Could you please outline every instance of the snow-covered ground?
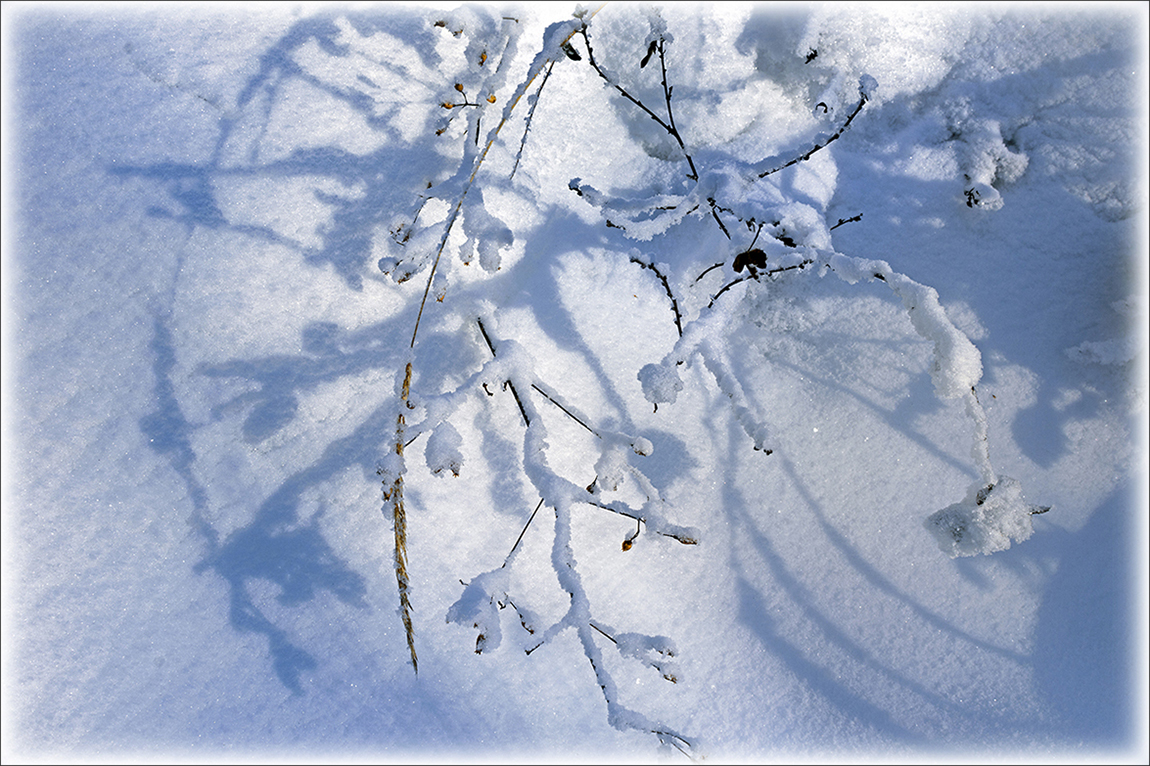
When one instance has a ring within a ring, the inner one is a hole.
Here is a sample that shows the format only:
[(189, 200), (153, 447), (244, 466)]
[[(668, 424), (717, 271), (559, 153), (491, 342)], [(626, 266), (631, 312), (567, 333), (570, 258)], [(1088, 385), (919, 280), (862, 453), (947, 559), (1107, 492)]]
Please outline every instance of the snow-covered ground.
[[(714, 760), (1146, 760), (1147, 10), (1146, 4), (667, 5), (660, 14), (626, 3), (588, 10), (585, 36), (565, 3), (516, 7), (4, 4), (3, 762), (139, 760), (684, 760), (677, 750)], [(415, 673), (397, 587), (393, 512), (403, 497)]]

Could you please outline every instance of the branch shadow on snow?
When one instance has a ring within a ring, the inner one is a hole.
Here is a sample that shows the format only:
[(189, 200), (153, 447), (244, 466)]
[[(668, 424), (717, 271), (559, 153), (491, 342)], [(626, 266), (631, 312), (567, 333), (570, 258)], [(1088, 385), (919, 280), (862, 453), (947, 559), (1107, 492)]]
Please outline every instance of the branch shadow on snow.
[[(387, 119), (376, 116), (372, 99), (366, 93), (321, 82), (298, 65), (296, 57), (310, 44), (354, 67), (351, 49), (341, 43), (337, 15), (363, 36), (384, 30), (401, 36), (428, 67), (437, 65), (433, 33), (422, 14), (393, 9), (361, 11), (334, 9), (298, 21), (260, 56), (259, 71), (244, 84), (234, 112), (221, 118), (214, 156), (203, 164), (159, 162), (144, 166), (110, 165), (109, 175), (150, 180), (165, 188), (170, 200), (152, 205), (146, 212), (154, 218), (178, 221), (188, 229), (228, 230), (299, 252), (306, 267), (332, 267), (351, 289), (362, 289), (362, 274), (372, 252), (371, 232), (388, 212), (407, 205), (412, 192), (393, 182), (414, 154), (434, 152), (430, 142), (405, 143), (389, 140), (376, 150), (360, 156), (337, 146), (297, 147), (281, 158), (261, 161), (260, 141), (287, 83), (303, 81), (358, 113), (372, 130), (388, 135)], [(279, 604), (294, 608), (327, 592), (346, 604), (365, 609), (366, 580), (338, 557), (319, 526), (322, 511), (304, 519), (299, 509), (305, 492), (357, 464), (374, 479), (375, 462), (394, 423), (392, 404), (375, 408), (349, 435), (330, 441), (316, 461), (286, 478), (259, 506), (252, 521), (223, 538), (211, 522), (210, 492), (197, 476), (193, 437), (197, 427), (185, 417), (172, 376), (177, 354), (170, 327), (171, 317), (155, 316), (151, 347), (157, 409), (138, 421), (153, 450), (166, 457), (183, 482), (193, 506), (189, 523), (203, 541), (205, 554), (193, 571), (218, 573), (229, 585), (229, 618), (234, 629), (266, 636), (276, 676), (292, 693), (302, 693), (301, 674), (317, 667), (318, 661), (260, 608), (251, 587), (258, 580), (275, 584)], [(227, 361), (199, 369), (198, 375), (248, 382), (256, 387), (212, 407), (213, 419), (246, 412), (240, 431), (244, 442), (258, 445), (297, 419), (300, 396), (325, 383), (397, 364), (382, 344), (400, 331), (386, 322), (348, 334), (329, 322), (314, 322), (303, 329), (302, 354)], [(330, 208), (330, 223), (317, 231), (321, 245), (308, 247), (273, 226), (229, 220), (229, 207), (220, 197), (220, 183), (250, 180), (290, 181), (317, 177), (359, 191), (350, 198), (313, 189), (315, 203)], [(244, 114), (264, 125), (245, 152)]]
[[(562, 385), (562, 380), (551, 383), (561, 395), (580, 406), (598, 425), (614, 419), (613, 429), (651, 439), (655, 449), (650, 456), (639, 457), (629, 453), (627, 457), (663, 495), (696, 464), (683, 440), (667, 431), (639, 429), (632, 418), (633, 407), (648, 408), (646, 400), (627, 395), (609, 373), (599, 350), (611, 342), (609, 338), (587, 337), (578, 324), (572, 311), (564, 307), (564, 299), (557, 276), (556, 256), (568, 253), (572, 242), (586, 243), (582, 251), (599, 246), (616, 254), (622, 268), (632, 268), (645, 279), (656, 280), (648, 271), (627, 261), (626, 253), (634, 248), (634, 244), (601, 225), (588, 225), (567, 210), (551, 210), (543, 217), (548, 223), (529, 238), (520, 268), (535, 270), (548, 269), (547, 273), (518, 275), (518, 282), (532, 285), (532, 291), (522, 291), (517, 297), (531, 312), (536, 327), (557, 347), (577, 354), (597, 384), (597, 390), (590, 393)], [(666, 303), (665, 314), (661, 319), (668, 336), (673, 335), (674, 315), (668, 298), (660, 296), (659, 300)], [(631, 369), (624, 369), (636, 382), (639, 369), (648, 362), (658, 361), (658, 354), (653, 351), (650, 358), (632, 360)], [(601, 398), (604, 404), (593, 410), (584, 403)]]
[[(437, 154), (432, 140), (403, 141), (389, 123), (391, 115), (379, 116), (370, 93), (351, 87), (344, 88), (324, 82), (304, 70), (295, 57), (313, 43), (326, 54), (343, 60), (340, 66), (354, 70), (357, 60), (350, 47), (338, 40), (343, 33), (335, 23), (337, 16), (347, 21), (361, 36), (385, 29), (394, 34), (400, 27), (410, 55), (419, 55), (429, 67), (436, 65), (434, 38), (422, 14), (401, 9), (359, 10), (331, 9), (299, 21), (260, 57), (260, 70), (247, 80), (234, 111), (218, 120), (219, 132), (212, 158), (204, 164), (161, 162), (140, 166), (113, 164), (107, 169), (112, 176), (148, 179), (165, 185), (172, 202), (149, 206), (148, 215), (181, 223), (188, 228), (227, 229), (299, 251), (307, 265), (332, 268), (352, 290), (362, 290), (364, 264), (372, 258), (372, 230), (388, 224), (390, 215), (409, 206), (421, 183), (406, 169), (435, 162)], [(323, 241), (318, 247), (301, 242), (269, 225), (231, 221), (219, 195), (218, 183), (229, 181), (315, 179), (336, 182), (352, 192), (347, 196), (312, 188), (316, 202), (330, 209), (330, 222), (315, 233)], [(284, 156), (269, 158), (268, 153), (284, 154), (283, 149), (261, 147), (275, 108), (289, 83), (305, 83), (357, 114), (381, 146), (360, 155), (335, 145), (294, 147)], [(256, 113), (261, 126), (254, 139), (244, 117)], [(369, 62), (395, 70), (396, 77), (410, 76), (387, 62)], [(379, 87), (365, 78), (362, 84)], [(404, 178), (410, 186), (394, 182)]]
[(1138, 540), (1131, 532), (1136, 493), (1131, 482), (1119, 487), (1096, 508), (1083, 528), (1073, 533), (1052, 529), (1029, 543), (1035, 556), (1056, 556), (1059, 562), (1039, 608), (1033, 661), (1037, 683), (1052, 710), (1051, 737), (1071, 745), (1083, 742), (1106, 748), (1132, 748), (1139, 724), (1134, 711), (1136, 667), (1133, 587)]
[[(1023, 71), (1004, 72), (994, 79), (974, 78), (958, 66), (928, 94), (901, 96), (879, 106), (883, 118), (860, 122), (854, 129), (862, 140), (856, 155), (840, 155), (840, 172), (855, 178), (851, 188), (867, 196), (845, 201), (840, 193), (830, 212), (874, 208), (864, 223), (835, 233), (845, 252), (901, 253), (899, 261), (881, 254), (908, 275), (927, 274), (944, 301), (964, 299), (989, 332), (976, 340), (986, 366), (983, 387), (992, 388), (999, 363), (1018, 364), (1034, 375), (1033, 400), (1019, 409), (1010, 423), (1010, 434), (1028, 459), (1048, 470), (1074, 449), (1066, 428), (1075, 421), (1095, 417), (1108, 401), (1121, 400), (1126, 382), (1086, 361), (1070, 360), (1067, 351), (1085, 341), (1102, 341), (1125, 336), (1135, 325), (1125, 326), (1117, 312), (1097, 311), (1126, 296), (1131, 284), (1126, 269), (1136, 249), (1130, 231), (1114, 226), (1135, 215), (1134, 175), (1139, 167), (1128, 131), (1116, 129), (1125, 115), (1132, 120), (1136, 93), (1126, 100), (1098, 102), (1080, 83), (1103, 83), (1099, 73), (1123, 71), (1129, 66), (1138, 45), (1131, 36), (1128, 49), (1113, 46), (1066, 60), (1053, 55)], [(1007, 182), (996, 176), (992, 185), (1003, 197), (1001, 210), (968, 207), (963, 194), (970, 162), (995, 151), (977, 131), (986, 119), (1001, 127), (1000, 149), (1023, 154), (1029, 163), (1019, 177)], [(894, 165), (874, 163), (867, 155), (890, 141), (890, 127), (901, 128), (896, 141), (943, 154), (954, 149), (958, 171), (942, 180), (917, 178)], [(954, 126), (945, 115), (956, 103), (978, 105), (971, 121)], [(1068, 388), (1079, 398), (1065, 405)], [(1086, 135), (1081, 126), (1088, 121), (1095, 123)]]
[(191, 439), (197, 427), (188, 422), (181, 409), (171, 377), (176, 351), (165, 319), (155, 317), (152, 347), (157, 409), (140, 419), (139, 426), (154, 451), (167, 457), (184, 482), (193, 506), (188, 522), (203, 540), (206, 554), (193, 569), (196, 573), (215, 572), (229, 584), (229, 618), (236, 631), (262, 633), (268, 640), (274, 669), (281, 682), (294, 693), (302, 693), (300, 675), (318, 665), (315, 657), (292, 641), (287, 632), (273, 623), (255, 603), (249, 585), (256, 580), (272, 581), (279, 589), (278, 601), (285, 606), (296, 606), (316, 598), (321, 591), (328, 591), (342, 602), (365, 609), (365, 580), (336, 555), (318, 525), (320, 513), (307, 520), (300, 519), (299, 506), (303, 492), (357, 463), (369, 472), (391, 418), (390, 408), (380, 407), (349, 436), (333, 441), (315, 463), (291, 476), (261, 504), (252, 522), (223, 539), (209, 520), (210, 496), (192, 469), (196, 458)]
[[(947, 746), (906, 721), (905, 698), (874, 686), (875, 677), (913, 696), (916, 707), (941, 712), (949, 719), (977, 720), (983, 729), (993, 730), (1026, 722), (1004, 721), (1000, 712), (975, 712), (902, 671), (887, 658), (851, 636), (848, 628), (841, 626), (833, 613), (818, 606), (820, 599), (803, 580), (801, 572), (793, 568), (750, 511), (756, 506), (737, 490), (737, 477), (732, 473), (723, 484), (723, 507), (734, 537), (744, 544), (731, 546), (730, 567), (734, 575), (739, 619), (760, 644), (845, 718), (865, 727), (877, 729), (884, 739), (919, 748), (938, 748)], [(977, 651), (988, 652), (1010, 662), (1029, 664), (1029, 658), (981, 640), (924, 607), (866, 562), (864, 557), (831, 523), (826, 513), (785, 455), (772, 455), (770, 460), (778, 460), (806, 509), (813, 513), (824, 538), (869, 585), (907, 607), (916, 618)], [(801, 615), (801, 627), (786, 627), (773, 615), (781, 611), (777, 601), (780, 594), (789, 606)], [(736, 425), (731, 427), (730, 450), (745, 449), (744, 435)], [(761, 586), (764, 571), (776, 592), (768, 595)], [(871, 686), (872, 693), (861, 692), (860, 687)]]

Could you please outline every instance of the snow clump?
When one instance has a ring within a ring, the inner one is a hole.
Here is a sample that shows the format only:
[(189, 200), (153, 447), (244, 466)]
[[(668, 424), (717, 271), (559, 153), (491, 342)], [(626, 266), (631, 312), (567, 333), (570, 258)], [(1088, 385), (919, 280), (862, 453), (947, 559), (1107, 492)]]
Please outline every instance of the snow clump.
[(1030, 505), (1023, 500), (1020, 482), (1004, 475), (997, 483), (980, 488), (974, 488), (963, 501), (951, 505), (929, 516), (924, 523), (926, 527), (935, 537), (941, 550), (952, 558), (992, 553), (1008, 549), (1012, 542), (1022, 542), (1033, 534), (1032, 516), (1049, 510), (1049, 508)]

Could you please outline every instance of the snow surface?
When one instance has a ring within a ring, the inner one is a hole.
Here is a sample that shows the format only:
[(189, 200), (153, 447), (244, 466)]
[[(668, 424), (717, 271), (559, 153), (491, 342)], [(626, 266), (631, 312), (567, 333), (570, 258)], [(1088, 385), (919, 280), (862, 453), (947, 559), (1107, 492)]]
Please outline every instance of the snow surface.
[[(698, 5), (581, 7), (599, 74), (571, 6), (50, 5), (4, 4), (3, 762), (227, 760), (682, 761), (681, 750), (713, 760), (1146, 760), (1147, 5)], [(418, 675), (414, 674), (399, 609), (390, 505), (381, 499), (402, 475)], [(734, 257), (755, 247), (766, 265), (734, 269)]]

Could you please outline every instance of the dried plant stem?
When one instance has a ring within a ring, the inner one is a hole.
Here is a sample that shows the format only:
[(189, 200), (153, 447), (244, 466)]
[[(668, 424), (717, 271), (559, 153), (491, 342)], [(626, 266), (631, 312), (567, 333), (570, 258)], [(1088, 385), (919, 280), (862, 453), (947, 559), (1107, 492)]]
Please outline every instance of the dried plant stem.
[[(401, 609), (401, 614), (414, 671), (418, 674), (418, 663), (415, 645), (409, 591), (410, 587), (407, 569), (406, 536), (406, 515), (403, 494), (403, 472), (398, 472), (390, 489), (385, 491), (385, 498), (390, 495), (392, 510), (395, 545), (394, 562)], [(401, 397), (401, 408), (397, 417), (395, 447), (396, 454), (402, 459), (404, 451), (405, 417), (403, 411), (409, 398), (412, 373), (412, 361), (407, 362)]]
[[(450, 234), (458, 218), (467, 194), (474, 182), (479, 170), (512, 112), (533, 81), (544, 68), (541, 64), (531, 72), (505, 108), (502, 118), (490, 133), (487, 142), (474, 160), (471, 171), (447, 219), (438, 245), (413, 328), (409, 348), (414, 348), (427, 298)], [(403, 473), (399, 471), (390, 489), (384, 489), (384, 497), (391, 500), (395, 541), (395, 567), (402, 617), (414, 670), (418, 673), (418, 667), (411, 616), (410, 588), (407, 570), (406, 535), (406, 514), (403, 499)], [(405, 418), (403, 413), (408, 404), (412, 374), (412, 362), (408, 360), (402, 389), (400, 410), (397, 416), (395, 443), (396, 454), (402, 459), (405, 443)], [(551, 57), (546, 60), (548, 74), (556, 57)], [(526, 421), (527, 416), (520, 402), (520, 409)], [(576, 33), (572, 30), (564, 42)]]

